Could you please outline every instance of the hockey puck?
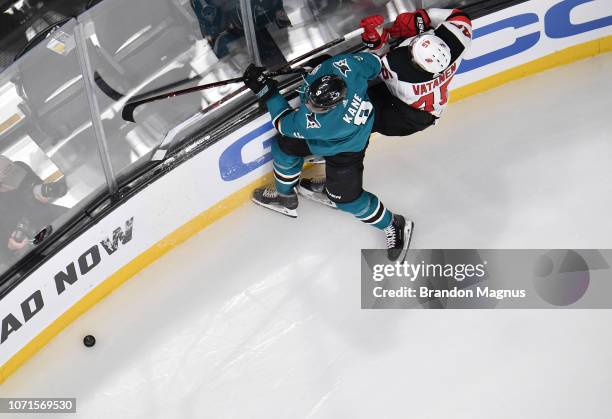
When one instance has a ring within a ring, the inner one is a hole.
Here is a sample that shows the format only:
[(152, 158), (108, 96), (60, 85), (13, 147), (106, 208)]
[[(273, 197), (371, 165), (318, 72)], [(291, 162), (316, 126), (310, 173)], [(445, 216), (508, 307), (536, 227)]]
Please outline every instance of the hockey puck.
[(84, 337), (83, 342), (86, 347), (92, 347), (95, 345), (96, 341), (95, 337), (91, 335), (88, 335)]

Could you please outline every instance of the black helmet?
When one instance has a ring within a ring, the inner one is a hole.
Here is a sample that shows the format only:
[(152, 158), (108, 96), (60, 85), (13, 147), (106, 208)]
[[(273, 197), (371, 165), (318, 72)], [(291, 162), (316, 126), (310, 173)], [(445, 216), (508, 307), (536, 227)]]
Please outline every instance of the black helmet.
[(315, 80), (306, 90), (306, 105), (311, 112), (318, 113), (326, 112), (335, 107), (338, 103), (346, 98), (347, 94), (347, 87), (342, 77), (335, 75), (325, 75)]

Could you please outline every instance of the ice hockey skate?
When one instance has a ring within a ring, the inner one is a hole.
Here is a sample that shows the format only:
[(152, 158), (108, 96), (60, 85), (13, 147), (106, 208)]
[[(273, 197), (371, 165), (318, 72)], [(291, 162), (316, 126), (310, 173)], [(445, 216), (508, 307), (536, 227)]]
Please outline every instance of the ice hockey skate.
[(325, 177), (320, 177), (316, 178), (302, 178), (299, 183), (297, 189), (298, 193), (306, 198), (321, 204), (328, 206), (332, 208), (337, 208), (335, 203), (329, 199), (325, 191)]
[(394, 214), (392, 224), (383, 230), (386, 236), (387, 246), (387, 256), (390, 261), (404, 260), (410, 244), (414, 223), (408, 219), (408, 221), (401, 215)]
[(316, 156), (312, 155), (304, 158), (304, 163), (307, 164), (324, 164), (326, 163), (325, 158), (321, 156)]
[(256, 204), (280, 213), (293, 218), (297, 218), (298, 197), (294, 188), (291, 194), (279, 194), (274, 187), (268, 186), (269, 187), (254, 189), (252, 197), (252, 201)]

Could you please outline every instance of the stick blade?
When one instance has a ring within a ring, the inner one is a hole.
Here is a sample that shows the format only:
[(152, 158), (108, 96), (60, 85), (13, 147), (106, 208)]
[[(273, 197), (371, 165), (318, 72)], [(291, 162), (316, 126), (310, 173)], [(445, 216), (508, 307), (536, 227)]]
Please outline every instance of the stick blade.
[(133, 122), (135, 122), (134, 116), (134, 112), (136, 105), (137, 104), (133, 104), (127, 103), (124, 107), (122, 111), (122, 119), (126, 121)]
[(101, 76), (96, 70), (94, 73), (94, 81), (100, 90), (106, 95), (113, 100), (118, 101), (122, 99), (124, 95), (112, 88)]

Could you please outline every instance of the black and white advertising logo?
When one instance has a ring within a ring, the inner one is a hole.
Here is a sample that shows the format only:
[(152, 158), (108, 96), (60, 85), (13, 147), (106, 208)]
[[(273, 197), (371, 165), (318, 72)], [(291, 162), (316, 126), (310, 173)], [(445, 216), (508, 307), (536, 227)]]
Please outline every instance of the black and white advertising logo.
[(133, 230), (134, 216), (126, 221), (124, 226), (116, 228), (113, 232), (112, 236), (92, 245), (88, 248), (83, 250), (79, 257), (69, 262), (64, 269), (51, 276), (46, 286), (41, 286), (26, 298), (16, 307), (4, 307), (0, 315), (2, 320), (0, 332), (0, 344), (4, 344), (10, 337), (27, 323), (44, 310), (45, 302), (58, 297), (63, 294), (70, 291), (70, 287), (89, 274), (96, 271), (107, 259), (115, 256), (123, 246), (127, 245), (133, 239)]

